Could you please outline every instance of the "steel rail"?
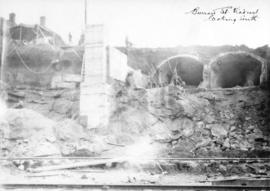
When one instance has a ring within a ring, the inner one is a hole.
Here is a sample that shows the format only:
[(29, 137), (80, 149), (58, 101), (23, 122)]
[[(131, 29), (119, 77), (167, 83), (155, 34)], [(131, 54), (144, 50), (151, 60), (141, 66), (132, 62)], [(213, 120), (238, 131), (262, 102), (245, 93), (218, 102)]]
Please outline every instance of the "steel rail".
[[(104, 160), (109, 159), (107, 160), (116, 159), (134, 159), (134, 157), (0, 157), (0, 161), (11, 160)], [(135, 157), (135, 159), (154, 161), (160, 160), (171, 161), (212, 161), (210, 160), (219, 161), (234, 161), (232, 160), (239, 161), (247, 161), (251, 160), (262, 161), (270, 161), (270, 158), (155, 158), (139, 157)]]
[(182, 189), (189, 190), (270, 190), (270, 186), (252, 186), (230, 185), (178, 185), (172, 184), (168, 185), (160, 184), (99, 184), (77, 183), (2, 183), (4, 184), (0, 184), (0, 188), (1, 187), (9, 189), (14, 189), (18, 188), (23, 189), (36, 189), (40, 188), (55, 189), (61, 188), (72, 189), (100, 189), (104, 190), (104, 189), (108, 190), (112, 189), (121, 190), (143, 190), (145, 189), (150, 190), (148, 189), (155, 190), (184, 190)]

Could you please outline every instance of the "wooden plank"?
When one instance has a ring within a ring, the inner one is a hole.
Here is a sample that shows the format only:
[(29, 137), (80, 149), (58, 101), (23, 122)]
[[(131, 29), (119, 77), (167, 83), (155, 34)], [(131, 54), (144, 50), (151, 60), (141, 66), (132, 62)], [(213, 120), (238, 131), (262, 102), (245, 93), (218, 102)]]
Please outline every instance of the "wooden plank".
[(55, 171), (43, 172), (31, 174), (27, 175), (27, 177), (44, 177), (57, 176), (66, 175), (66, 174), (75, 172), (76, 173), (84, 173), (82, 174), (89, 173), (103, 173), (106, 171), (102, 170), (67, 170), (69, 171), (65, 170), (57, 170)]
[(50, 171), (66, 169), (79, 168), (84, 167), (95, 166), (108, 164), (113, 163), (120, 163), (125, 161), (122, 159), (112, 159), (108, 160), (104, 159), (103, 160), (99, 160), (83, 162), (79, 162), (71, 164), (55, 165), (51, 166), (47, 166), (36, 168), (31, 170), (31, 172), (37, 172)]

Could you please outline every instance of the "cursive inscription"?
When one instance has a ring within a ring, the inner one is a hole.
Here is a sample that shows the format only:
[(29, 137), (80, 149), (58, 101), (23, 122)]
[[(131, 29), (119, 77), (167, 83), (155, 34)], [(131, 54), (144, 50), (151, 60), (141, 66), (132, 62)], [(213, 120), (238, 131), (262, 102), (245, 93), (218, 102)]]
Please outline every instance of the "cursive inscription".
[(230, 22), (234, 24), (237, 22), (254, 22), (258, 20), (259, 16), (259, 9), (255, 9), (251, 10), (239, 7), (227, 6), (223, 7), (220, 7), (215, 9), (209, 10), (202, 9), (201, 7), (196, 7), (193, 9), (187, 12), (186, 13), (186, 14), (190, 14), (192, 15), (206, 18), (206, 20), (210, 21), (215, 22), (219, 21)]

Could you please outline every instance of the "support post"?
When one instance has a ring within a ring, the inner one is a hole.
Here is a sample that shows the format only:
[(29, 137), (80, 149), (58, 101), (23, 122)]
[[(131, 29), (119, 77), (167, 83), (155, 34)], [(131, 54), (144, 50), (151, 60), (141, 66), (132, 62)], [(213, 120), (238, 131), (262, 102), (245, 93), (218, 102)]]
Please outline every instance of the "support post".
[(4, 71), (6, 59), (6, 52), (7, 46), (6, 42), (7, 38), (7, 27), (6, 22), (4, 18), (1, 18), (1, 31), (2, 29), (1, 34), (1, 67), (0, 80), (1, 84), (0, 82), (0, 88), (2, 88), (5, 81), (4, 76)]
[(87, 26), (85, 36), (85, 47), (83, 69), (82, 75), (83, 80), (81, 84), (80, 107), (80, 116), (87, 119), (87, 128), (96, 128), (102, 126), (106, 126), (108, 122), (109, 114), (109, 108), (108, 93), (109, 86), (107, 83), (107, 67), (106, 50), (104, 34), (104, 25), (91, 25)]

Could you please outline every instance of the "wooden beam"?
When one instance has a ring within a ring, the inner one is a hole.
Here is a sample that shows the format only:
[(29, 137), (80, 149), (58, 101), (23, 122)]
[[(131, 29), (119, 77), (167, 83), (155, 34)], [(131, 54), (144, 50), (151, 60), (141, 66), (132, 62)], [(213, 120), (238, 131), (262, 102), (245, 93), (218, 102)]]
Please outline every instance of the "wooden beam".
[(104, 159), (103, 160), (99, 160), (83, 162), (79, 162), (71, 164), (55, 165), (51, 166), (47, 166), (36, 168), (31, 170), (31, 172), (38, 172), (49, 171), (58, 170), (67, 169), (78, 168), (92, 166), (104, 165), (114, 163), (120, 163), (126, 161), (122, 159), (112, 159), (108, 160)]

